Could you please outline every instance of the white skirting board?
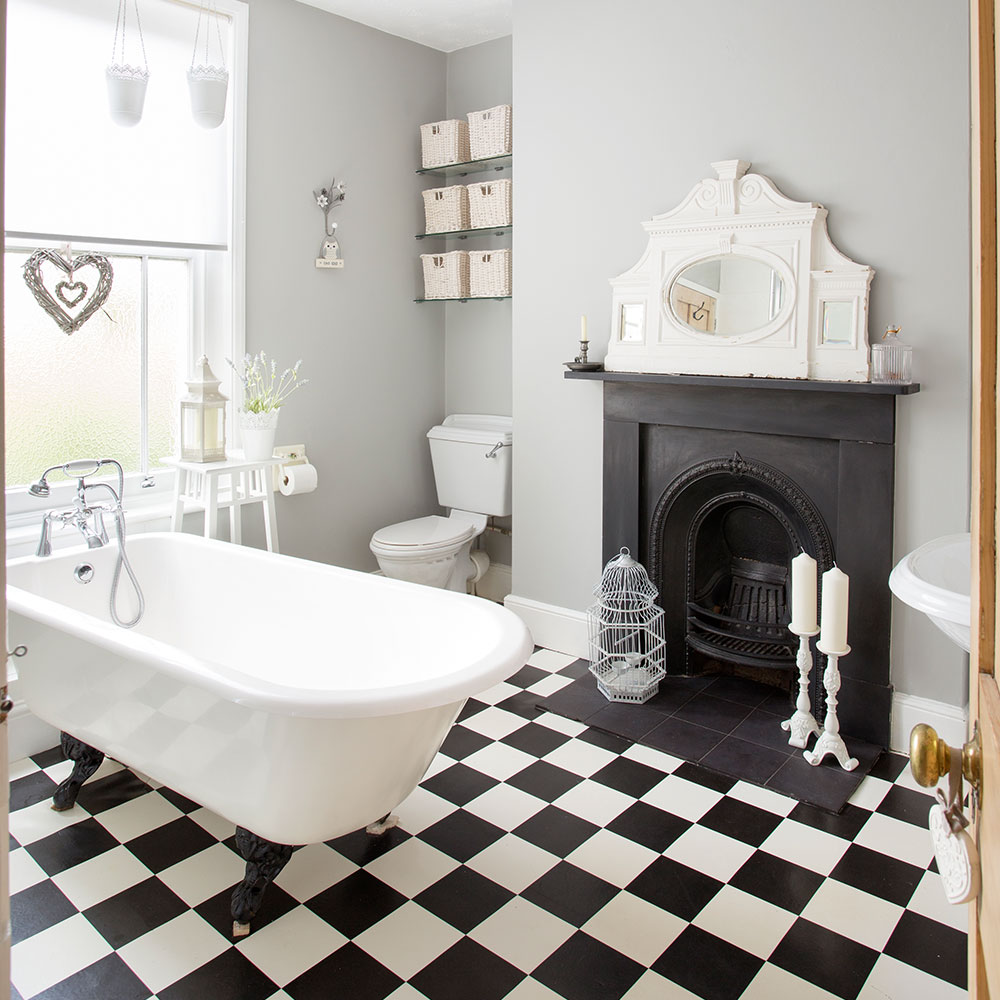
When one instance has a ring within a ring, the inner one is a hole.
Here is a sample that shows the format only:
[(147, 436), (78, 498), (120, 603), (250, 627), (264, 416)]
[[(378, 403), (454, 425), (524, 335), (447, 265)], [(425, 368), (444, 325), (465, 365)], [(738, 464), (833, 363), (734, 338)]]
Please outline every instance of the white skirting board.
[(916, 724), (925, 723), (933, 727), (939, 736), (952, 748), (961, 747), (967, 738), (968, 705), (962, 708), (912, 695), (897, 692), (893, 694), (891, 728), (891, 749), (908, 754), (910, 732)]

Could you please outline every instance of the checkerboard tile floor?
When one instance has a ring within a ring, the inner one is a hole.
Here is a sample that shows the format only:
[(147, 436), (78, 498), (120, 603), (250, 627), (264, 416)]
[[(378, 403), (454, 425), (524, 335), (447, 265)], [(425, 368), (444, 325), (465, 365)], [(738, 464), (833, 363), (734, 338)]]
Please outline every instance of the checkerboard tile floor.
[(269, 890), (251, 935), (235, 943), (230, 939), (229, 892), (243, 874), (230, 822), (108, 761), (85, 787), (73, 811), (53, 813), (47, 799), (70, 768), (57, 749), (14, 764), (11, 776), (12, 996), (24, 1000), (484, 1000), (819, 1000), (823, 998), (954, 1000), (965, 996), (965, 908), (945, 904), (925, 824), (931, 798), (912, 784), (903, 756), (885, 755), (838, 816), (537, 709), (536, 703), (569, 682), (576, 670), (571, 657), (538, 649), (520, 673), (468, 703), (421, 786), (397, 810), (401, 824), (379, 839), (360, 833), (300, 849)]

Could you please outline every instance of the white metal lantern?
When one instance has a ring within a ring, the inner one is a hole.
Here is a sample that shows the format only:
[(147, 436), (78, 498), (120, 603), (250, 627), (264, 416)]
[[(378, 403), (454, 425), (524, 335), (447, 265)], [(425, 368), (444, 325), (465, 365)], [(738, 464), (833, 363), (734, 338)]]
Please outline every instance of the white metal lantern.
[(209, 365), (207, 357), (203, 355), (197, 363), (195, 374), (186, 383), (189, 391), (180, 401), (181, 460), (206, 463), (225, 460), (225, 426), (226, 416), (225, 405), (228, 398), (219, 391), (220, 380), (215, 377)]
[(626, 547), (606, 564), (601, 581), (593, 591), (598, 600), (588, 611), (590, 639), (590, 669), (602, 694), (611, 701), (639, 704), (646, 702), (657, 692), (659, 683), (665, 675), (664, 662), (664, 611), (655, 604), (658, 592), (651, 582), (643, 566), (632, 558)]

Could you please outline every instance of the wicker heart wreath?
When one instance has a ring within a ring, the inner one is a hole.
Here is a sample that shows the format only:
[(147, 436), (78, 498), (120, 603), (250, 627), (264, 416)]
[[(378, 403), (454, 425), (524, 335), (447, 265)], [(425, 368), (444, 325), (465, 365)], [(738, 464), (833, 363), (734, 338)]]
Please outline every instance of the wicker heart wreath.
[[(111, 292), (113, 280), (113, 269), (107, 257), (96, 253), (84, 253), (67, 259), (57, 251), (50, 249), (41, 249), (34, 252), (24, 264), (24, 280), (39, 304), (68, 336), (83, 326), (104, 303)], [(66, 280), (57, 281), (53, 294), (45, 285), (41, 267), (44, 262), (52, 264), (66, 275)], [(98, 274), (97, 287), (91, 291), (85, 282), (74, 278), (75, 272), (87, 266), (94, 266)], [(71, 311), (82, 305), (74, 316)]]

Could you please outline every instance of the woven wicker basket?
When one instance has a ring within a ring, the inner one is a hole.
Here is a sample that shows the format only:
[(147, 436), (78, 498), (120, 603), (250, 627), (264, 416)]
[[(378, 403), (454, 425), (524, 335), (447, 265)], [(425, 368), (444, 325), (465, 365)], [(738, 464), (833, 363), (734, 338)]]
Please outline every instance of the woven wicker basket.
[(465, 185), (456, 185), (448, 187), (430, 189), (422, 192), (425, 211), (425, 233), (434, 233), (458, 231), (470, 229), (468, 192)]
[(511, 225), (512, 197), (512, 183), (510, 179), (500, 179), (467, 185), (469, 206), (469, 226), (474, 229)]
[(511, 128), (511, 105), (501, 105), (496, 107), (468, 114), (470, 156), (474, 160), (509, 154), (511, 150), (512, 135)]
[(463, 298), (469, 296), (469, 254), (465, 251), (453, 251), (440, 254), (421, 254), (424, 278), (425, 298), (429, 299), (440, 298)]
[(494, 297), (511, 295), (511, 252), (509, 248), (469, 252), (469, 297)]
[(420, 125), (423, 169), (455, 163), (462, 163), (470, 161), (469, 130), (467, 122), (456, 120), (449, 120)]

